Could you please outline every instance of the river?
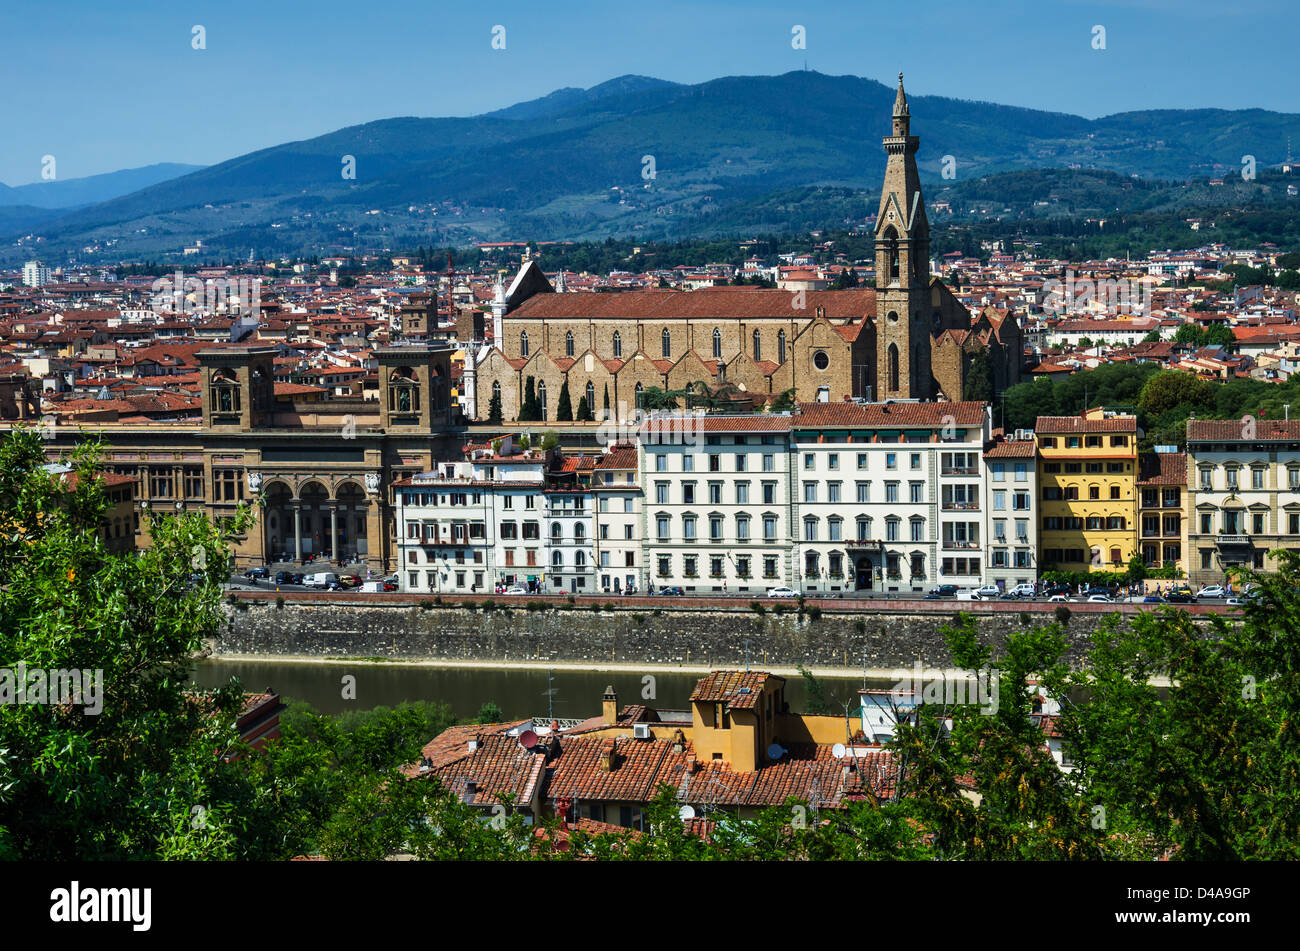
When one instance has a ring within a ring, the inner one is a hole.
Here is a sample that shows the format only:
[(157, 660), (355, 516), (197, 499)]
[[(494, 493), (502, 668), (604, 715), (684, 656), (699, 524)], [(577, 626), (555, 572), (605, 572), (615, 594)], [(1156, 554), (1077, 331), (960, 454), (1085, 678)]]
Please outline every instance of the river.
[[(496, 703), (509, 719), (536, 717), (583, 718), (600, 714), (606, 685), (614, 686), (620, 705), (639, 704), (685, 710), (700, 673), (671, 671), (661, 668), (604, 670), (484, 667), (442, 666), (396, 663), (208, 660), (197, 664), (192, 677), (195, 685), (212, 688), (236, 676), (246, 690), (274, 689), (286, 700), (306, 700), (321, 712), (329, 714), (423, 700), (447, 703), (458, 718), (472, 718), (486, 701)], [(820, 677), (827, 696), (857, 706), (857, 690), (864, 684), (861, 674), (850, 677)], [(788, 677), (786, 695), (793, 711), (804, 710), (807, 696), (802, 677)], [(344, 699), (343, 677), (355, 676), (355, 700)], [(867, 686), (889, 688), (893, 683), (873, 680)]]

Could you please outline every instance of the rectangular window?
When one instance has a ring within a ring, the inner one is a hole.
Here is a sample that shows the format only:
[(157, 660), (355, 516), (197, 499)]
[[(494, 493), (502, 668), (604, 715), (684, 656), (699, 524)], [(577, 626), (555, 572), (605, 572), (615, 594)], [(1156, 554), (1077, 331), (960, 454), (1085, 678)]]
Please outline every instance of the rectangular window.
[[(868, 462), (867, 464), (868, 457), (866, 453), (857, 453), (857, 467), (859, 470), (867, 468)], [(1300, 470), (1297, 470), (1298, 474), (1300, 478)]]
[(886, 482), (886, 496), (885, 501), (888, 503), (894, 503), (898, 502), (898, 492), (899, 482)]
[(709, 465), (709, 472), (717, 472), (721, 471), (720, 464), (720, 456), (715, 454), (708, 455)]
[(747, 505), (749, 502), (749, 482), (738, 482), (735, 486), (735, 497), (737, 505)]
[(709, 491), (709, 504), (718, 505), (722, 503), (722, 483), (718, 482), (710, 482), (708, 487)]
[(777, 519), (773, 516), (765, 516), (763, 520), (764, 542), (775, 542), (777, 534)]
[(813, 453), (805, 453), (803, 458), (804, 462), (803, 468), (806, 470), (812, 470), (815, 466), (815, 457)]
[(764, 482), (762, 486), (763, 492), (763, 504), (775, 504), (775, 499), (776, 483), (770, 482)]
[(923, 503), (923, 483), (918, 481), (909, 482), (909, 501), (913, 503)]
[(870, 486), (870, 482), (859, 482), (856, 484), (857, 500), (858, 503), (870, 503), (870, 495), (869, 490)]
[(1006, 494), (1004, 490), (993, 490), (993, 509), (996, 511), (1003, 511), (1006, 507)]
[(841, 482), (828, 482), (828, 497), (827, 501), (831, 503), (837, 503), (841, 501)]
[(886, 468), (892, 470), (897, 469), (897, 457), (896, 453), (886, 453)]
[(691, 454), (684, 454), (682, 457), (682, 472), (694, 472), (694, 456)]
[(743, 454), (735, 454), (735, 472), (745, 472), (747, 469), (747, 455)]
[(771, 472), (775, 471), (774, 460), (774, 454), (764, 454), (763, 457), (762, 467), (764, 472)]
[(828, 466), (830, 470), (839, 470), (839, 455), (836, 453), (832, 453), (828, 455)]
[(921, 453), (910, 453), (910, 468), (913, 470), (921, 470)]
[(804, 490), (804, 503), (817, 503), (817, 482), (805, 482), (803, 486)]
[(664, 472), (668, 471), (667, 460), (667, 455), (663, 454), (656, 454), (655, 459), (655, 472)]

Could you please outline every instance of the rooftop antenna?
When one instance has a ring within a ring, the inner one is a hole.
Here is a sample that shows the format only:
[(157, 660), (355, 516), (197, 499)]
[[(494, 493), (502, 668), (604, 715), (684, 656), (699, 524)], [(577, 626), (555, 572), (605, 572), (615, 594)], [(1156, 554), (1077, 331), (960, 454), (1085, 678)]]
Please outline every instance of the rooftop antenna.
[(749, 645), (750, 643), (747, 637), (744, 642), (745, 648), (745, 671), (748, 672), (750, 668), (749, 659)]
[(553, 704), (554, 696), (558, 691), (552, 686), (553, 682), (553, 670), (548, 668), (548, 689), (544, 692), (548, 700), (548, 719), (554, 720), (553, 709)]

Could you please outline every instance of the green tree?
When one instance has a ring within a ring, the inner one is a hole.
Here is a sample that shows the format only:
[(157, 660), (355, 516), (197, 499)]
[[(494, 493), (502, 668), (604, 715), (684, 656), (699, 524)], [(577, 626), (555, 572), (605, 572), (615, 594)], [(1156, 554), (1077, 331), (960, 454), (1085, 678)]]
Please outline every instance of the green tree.
[(981, 347), (967, 358), (966, 373), (963, 382), (963, 399), (972, 401), (989, 402), (994, 396), (992, 369), (987, 349)]
[(1170, 410), (1182, 407), (1192, 410), (1213, 407), (1213, 388), (1211, 384), (1188, 372), (1176, 370), (1163, 370), (1149, 377), (1143, 385), (1138, 400), (1138, 406), (1146, 412), (1157, 416)]
[(1174, 341), (1179, 344), (1184, 344), (1198, 347), (1204, 345), (1205, 339), (1205, 331), (1196, 324), (1189, 322), (1184, 322), (1175, 333)]
[(492, 425), (500, 425), (503, 421), (503, 415), (502, 398), (499, 391), (494, 391), (489, 402), (488, 423)]
[(584, 395), (580, 398), (576, 417), (578, 421), (594, 421), (594, 414), (588, 404), (586, 396)]
[(525, 384), (524, 398), (517, 418), (521, 421), (536, 421), (541, 419), (541, 410), (537, 398), (534, 376), (527, 376)]
[(561, 389), (557, 405), (556, 416), (557, 421), (573, 421), (573, 412), (567, 379)]

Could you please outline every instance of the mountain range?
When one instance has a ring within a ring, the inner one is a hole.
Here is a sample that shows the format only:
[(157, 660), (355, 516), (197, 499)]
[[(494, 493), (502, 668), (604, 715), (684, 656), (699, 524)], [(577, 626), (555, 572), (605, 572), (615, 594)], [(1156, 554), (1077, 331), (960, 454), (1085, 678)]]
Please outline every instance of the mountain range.
[[(467, 118), (389, 118), (267, 148), (70, 209), (0, 207), (0, 253), (9, 258), (31, 256), (31, 240), (14, 247), (18, 235), (39, 234), (43, 256), (90, 246), (103, 261), (176, 252), (199, 238), (217, 256), (326, 253), (345, 249), (408, 248), (504, 239), (596, 238), (614, 234), (673, 239), (718, 231), (782, 227), (786, 195), (848, 189), (848, 218), (865, 217), (885, 166), (880, 137), (888, 133), (895, 88), (869, 79), (799, 71), (777, 76), (728, 77), (692, 85), (627, 75), (588, 89), (568, 88), (494, 112)], [(945, 97), (908, 96), (928, 198), (966, 185), (994, 206), (1003, 200), (998, 191), (972, 181), (1001, 173), (1053, 168), (1088, 176), (1103, 208), (1128, 189), (1123, 178), (1204, 183), (1213, 177), (1237, 178), (1236, 198), (1254, 184), (1240, 182), (1243, 156), (1253, 155), (1261, 171), (1284, 160), (1289, 135), (1300, 142), (1300, 115), (1257, 110), (1139, 110), (1096, 119)], [(1012, 187), (1024, 191), (1026, 180), (1012, 175)]]

